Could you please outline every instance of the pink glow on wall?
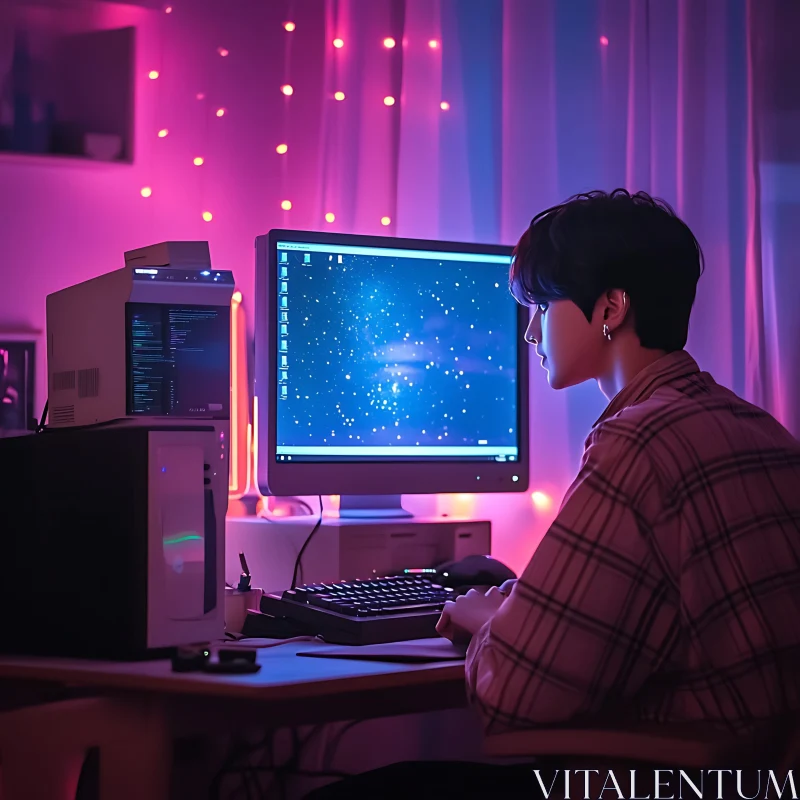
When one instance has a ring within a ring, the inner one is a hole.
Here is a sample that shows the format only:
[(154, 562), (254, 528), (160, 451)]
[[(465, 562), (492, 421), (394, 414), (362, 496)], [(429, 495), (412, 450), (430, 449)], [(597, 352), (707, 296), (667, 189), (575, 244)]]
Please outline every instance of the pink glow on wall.
[(436, 496), (436, 515), (452, 517), (459, 519), (466, 519), (475, 518), (477, 503), (477, 498), (475, 494), (467, 493), (462, 493), (458, 494), (442, 494)]
[[(797, 342), (777, 323), (796, 294), (773, 223), (751, 230), (746, 273), (737, 260), (737, 201), (741, 193), (729, 164), (738, 158), (737, 141), (726, 125), (735, 115), (727, 104), (735, 87), (724, 75), (735, 44), (726, 38), (725, 8), (709, 8), (700, 27), (692, 4), (681, 3), (680, 20), (671, 4), (651, 4), (652, 28), (646, 28), (639, 4), (605, 4), (608, 16), (576, 27), (562, 21), (557, 0), (513, 0), (487, 5), (481, 50), (486, 59), (485, 86), (458, 76), (473, 50), (462, 29), (484, 22), (453, 18), (455, 3), (437, 0), (406, 0), (400, 25), (388, 0), (357, 0), (251, 3), (236, 9), (212, 0), (180, 0), (169, 14), (102, 2), (90, 14), (96, 27), (137, 27), (135, 159), (133, 165), (0, 156), (0, 229), (3, 243), (1, 325), (43, 329), (45, 294), (122, 265), (122, 251), (166, 239), (208, 239), (214, 263), (233, 270), (243, 296), (242, 309), (252, 308), (253, 238), (277, 226), (361, 233), (514, 242), (535, 212), (581, 190), (622, 185), (666, 196), (695, 228), (706, 250), (708, 268), (700, 288), (689, 347), (718, 378), (766, 405), (799, 432)], [(531, 376), (532, 458), (530, 491), (516, 495), (471, 495), (474, 514), (495, 521), (495, 554), (519, 570), (545, 530), (575, 472), (583, 438), (603, 403), (592, 387), (555, 394), (535, 367)], [(742, 221), (754, 226), (764, 219), (763, 201), (757, 194), (759, 172), (755, 140), (747, 156), (750, 206)], [(405, 499), (408, 507), (424, 515), (465, 502), (423, 496)], [(770, 210), (791, 192), (775, 176)], [(39, 405), (44, 401), (44, 359), (39, 358)], [(740, 380), (739, 334), (748, 365)], [(480, 129), (481, 115), (494, 127)]]

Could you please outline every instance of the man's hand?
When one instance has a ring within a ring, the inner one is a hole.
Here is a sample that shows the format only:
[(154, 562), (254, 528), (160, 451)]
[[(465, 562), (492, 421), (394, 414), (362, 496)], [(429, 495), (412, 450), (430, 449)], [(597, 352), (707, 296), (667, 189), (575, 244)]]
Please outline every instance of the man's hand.
[(500, 585), (499, 590), (503, 595), (508, 596), (516, 583), (519, 581), (515, 578), (507, 580)]
[(457, 644), (468, 643), (472, 637), (487, 621), (491, 619), (502, 604), (505, 598), (502, 592), (496, 587), (492, 587), (484, 594), (474, 589), (469, 590), (465, 595), (457, 597), (455, 601), (448, 601), (437, 624), (436, 629), (439, 634)]

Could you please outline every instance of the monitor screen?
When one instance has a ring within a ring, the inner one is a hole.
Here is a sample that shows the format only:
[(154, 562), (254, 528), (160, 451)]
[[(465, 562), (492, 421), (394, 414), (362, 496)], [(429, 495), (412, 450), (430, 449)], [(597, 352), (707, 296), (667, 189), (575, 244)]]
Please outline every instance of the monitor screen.
[(155, 303), (126, 303), (126, 321), (128, 364), (128, 414), (147, 416), (169, 416), (217, 418), (228, 419), (230, 403), (230, 308), (226, 306), (171, 305)]
[(274, 242), (274, 291), (271, 295), (276, 350), (270, 368), (275, 370), (276, 427), (271, 457), (280, 462), (357, 462), (405, 461), (514, 462), (520, 458), (518, 308), (507, 288), (511, 249), (478, 247), (472, 252), (428, 242), (426, 247), (372, 246), (302, 240), (285, 237)]

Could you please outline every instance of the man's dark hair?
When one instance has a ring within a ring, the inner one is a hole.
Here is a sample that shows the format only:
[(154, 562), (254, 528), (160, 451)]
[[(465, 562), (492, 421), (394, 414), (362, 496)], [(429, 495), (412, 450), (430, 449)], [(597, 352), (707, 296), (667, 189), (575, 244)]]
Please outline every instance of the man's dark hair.
[(535, 217), (515, 248), (510, 277), (511, 291), (519, 303), (530, 305), (568, 298), (581, 309), (589, 321), (598, 298), (609, 289), (621, 289), (627, 293), (634, 314), (635, 330), (643, 347), (671, 352), (682, 349), (687, 341), (689, 319), (703, 265), (702, 251), (692, 232), (667, 203), (641, 192), (632, 195), (623, 188), (609, 193), (597, 191), (576, 195), (564, 203), (542, 212)]

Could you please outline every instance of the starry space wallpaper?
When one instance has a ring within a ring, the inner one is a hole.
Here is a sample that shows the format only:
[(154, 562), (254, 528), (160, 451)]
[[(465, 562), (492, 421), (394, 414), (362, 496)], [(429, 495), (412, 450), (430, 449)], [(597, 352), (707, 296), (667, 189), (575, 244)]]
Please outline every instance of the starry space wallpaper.
[(277, 439), (278, 446), (465, 446), (487, 445), (517, 447), (516, 369), (517, 353), (516, 305), (508, 290), (508, 265), (380, 255), (336, 255), (293, 251), (280, 257), (277, 288), (279, 333)]

